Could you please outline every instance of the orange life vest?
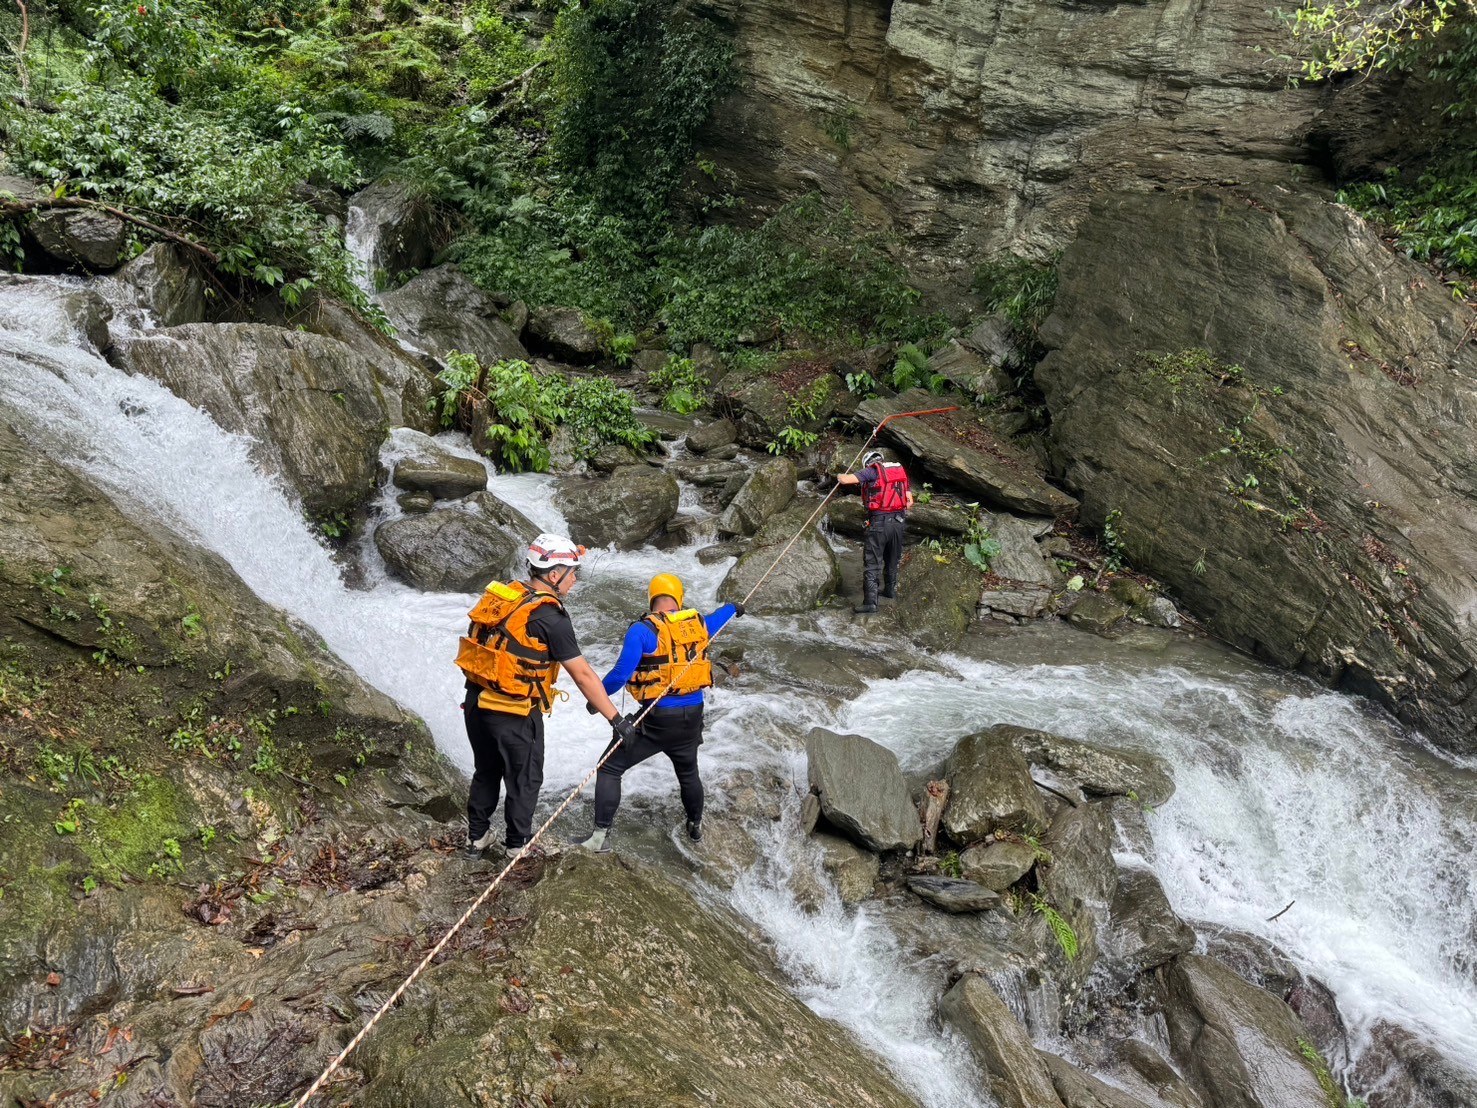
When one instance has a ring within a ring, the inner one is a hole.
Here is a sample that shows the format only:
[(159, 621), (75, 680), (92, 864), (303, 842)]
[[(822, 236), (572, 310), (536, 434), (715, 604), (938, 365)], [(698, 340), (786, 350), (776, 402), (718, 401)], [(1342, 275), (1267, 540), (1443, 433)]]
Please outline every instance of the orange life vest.
[(456, 663), (470, 681), (485, 691), (479, 697), (478, 706), (527, 717), (536, 705), (545, 715), (551, 711), (561, 665), (551, 659), (546, 645), (528, 634), (528, 621), (533, 612), (548, 602), (563, 607), (556, 595), (532, 589), (520, 582), (509, 584), (491, 582), (469, 614), (470, 626), (467, 635), (461, 638)]
[(648, 614), (642, 621), (652, 627), (658, 637), (655, 651), (642, 657), (626, 687), (636, 700), (646, 702), (664, 694), (682, 695), (699, 691), (713, 685), (712, 667), (707, 655), (709, 636), (704, 619), (695, 609), (676, 612)]

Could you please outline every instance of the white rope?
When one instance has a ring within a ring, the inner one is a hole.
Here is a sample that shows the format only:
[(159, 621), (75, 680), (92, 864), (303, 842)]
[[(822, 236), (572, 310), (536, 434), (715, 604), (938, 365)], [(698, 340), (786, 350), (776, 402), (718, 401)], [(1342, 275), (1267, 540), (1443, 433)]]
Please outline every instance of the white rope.
[[(378, 1022), (396, 1003), (522, 859), (531, 851), (554, 822), (580, 794), (620, 746), (622, 741), (618, 736), (597, 763), (450, 928), (427, 953), (415, 968), (350, 1041), (332, 1060), (307, 1090), (294, 1104), (293, 1108), (306, 1108), (309, 1101), (366, 1037)], [(739, 603), (745, 606), (771, 574), (796, 541), (813, 523), (839, 488), (839, 484), (832, 488), (811, 515), (784, 547), (765, 573)], [(694, 662), (694, 657), (667, 684), (666, 689), (647, 702), (641, 712), (630, 722), (637, 726)], [(853, 469), (886, 421), (876, 426), (858, 452), (852, 464)], [(710, 644), (730, 625), (730, 619), (709, 638)], [(906, 415), (932, 413), (900, 413)]]

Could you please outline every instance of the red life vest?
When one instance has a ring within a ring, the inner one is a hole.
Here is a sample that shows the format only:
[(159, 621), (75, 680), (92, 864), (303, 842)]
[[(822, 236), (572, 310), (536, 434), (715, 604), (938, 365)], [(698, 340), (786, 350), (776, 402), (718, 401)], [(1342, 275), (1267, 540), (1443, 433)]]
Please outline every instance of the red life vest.
[(900, 464), (883, 462), (873, 466), (880, 478), (869, 486), (864, 505), (868, 512), (897, 512), (906, 509), (909, 484), (905, 470)]

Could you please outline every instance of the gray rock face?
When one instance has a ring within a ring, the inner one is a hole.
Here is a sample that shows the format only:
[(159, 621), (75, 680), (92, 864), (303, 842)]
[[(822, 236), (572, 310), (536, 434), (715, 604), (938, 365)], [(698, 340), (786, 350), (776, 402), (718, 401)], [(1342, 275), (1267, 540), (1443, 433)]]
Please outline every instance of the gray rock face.
[[(1375, 697), (1455, 752), (1477, 752), (1477, 423), (1469, 416), (1477, 374), (1477, 344), (1462, 342), (1470, 320), (1412, 261), (1390, 252), (1361, 220), (1335, 205), (1268, 190), (1251, 194), (1209, 190), (1188, 194), (1105, 198), (1063, 259), (1056, 310), (1041, 332), (1050, 352), (1035, 372), (1052, 412), (1052, 442), (1068, 486), (1082, 490), (1084, 519), (1098, 525), (1111, 509), (1131, 559), (1163, 580), (1185, 606), (1233, 644), (1339, 687)], [(1235, 374), (1183, 368), (1183, 351), (1204, 349)], [(1132, 254), (1139, 261), (1126, 279), (1114, 259)], [(1181, 356), (1156, 368), (1143, 354)], [(1245, 597), (1276, 597), (1276, 603), (1245, 603)]]
[(139, 305), (152, 316), (159, 326), (168, 327), (205, 321), (206, 317), (205, 283), (199, 272), (184, 255), (183, 249), (173, 243), (157, 243), (123, 266), (117, 273), (117, 279), (131, 288)]
[(1064, 807), (1056, 814), (1042, 840), (1053, 861), (1042, 872), (1040, 895), (1071, 925), (1077, 937), (1078, 953), (1074, 960), (1065, 960), (1043, 916), (1034, 915), (1030, 924), (1039, 949), (1047, 951), (1051, 961), (1051, 971), (1068, 1002), (1082, 988), (1096, 967), (1104, 936), (1111, 927), (1111, 908), (1118, 884), (1112, 849), (1112, 826), (1108, 802), (1090, 802), (1077, 807)]
[(416, 587), (427, 591), (478, 592), (491, 580), (512, 580), (523, 576), (527, 544), (538, 531), (531, 521), (491, 494), (483, 491), (467, 502), (478, 510), (448, 508), (402, 517), (379, 526), (374, 536), (377, 548), (393, 575)]
[(960, 979), (939, 1002), (939, 1014), (942, 1020), (956, 1029), (972, 1047), (988, 1077), (990, 1092), (1007, 1108), (1063, 1108), (1045, 1065), (1038, 1055), (1026, 1030), (985, 980), (972, 974)]
[(989, 732), (980, 732), (960, 740), (945, 763), (945, 773), (950, 785), (949, 801), (942, 820), (943, 827), (956, 842), (965, 843), (981, 840), (998, 828), (1037, 835), (1047, 824), (1045, 807), (1025, 761), (1008, 740), (994, 736)]
[(822, 851), (822, 867), (836, 885), (837, 892), (843, 904), (851, 905), (859, 903), (871, 897), (880, 871), (880, 861), (876, 854), (859, 848), (845, 839), (823, 833), (816, 833), (815, 837)]
[(1301, 1055), (1298, 1042), (1308, 1034), (1294, 1013), (1272, 994), (1244, 982), (1233, 971), (1204, 956), (1185, 954), (1158, 971), (1169, 992), (1165, 1012), (1175, 1059), (1200, 1092), (1208, 1108), (1302, 1108), (1328, 1102), (1310, 1062)]
[(898, 635), (931, 650), (947, 650), (959, 641), (975, 618), (980, 590), (980, 573), (961, 557), (949, 557), (942, 561), (925, 550), (917, 549), (904, 555), (897, 584), (898, 600), (875, 618), (886, 623)]
[(688, 447), (694, 453), (703, 454), (734, 442), (736, 438), (736, 428), (732, 422), (726, 419), (718, 419), (700, 425), (688, 432), (685, 440)]
[[(841, 582), (841, 574), (833, 552), (814, 524), (805, 525), (815, 506), (808, 503), (798, 503), (769, 520), (760, 530), (721, 583), (718, 596), (724, 602), (739, 602), (758, 584), (773, 564), (774, 570), (747, 604), (756, 614), (808, 611), (835, 593)], [(776, 566), (776, 560), (797, 531), (800, 535)]]
[(862, 736), (836, 734), (821, 728), (812, 728), (805, 743), (811, 792), (819, 797), (820, 812), (833, 828), (871, 850), (881, 852), (910, 849), (921, 840), (921, 826), (894, 753)]
[(925, 875), (908, 877), (908, 888), (922, 899), (950, 913), (968, 913), (984, 911), (999, 905), (1001, 900), (997, 893), (974, 881), (954, 879), (942, 876)]
[(1457, 1059), (1445, 1057), (1412, 1032), (1384, 1021), (1377, 1021), (1369, 1032), (1370, 1044), (1361, 1055), (1351, 1079), (1356, 1088), (1369, 1089), (1368, 1108), (1464, 1108), (1477, 1103), (1477, 1072)]
[(1117, 888), (1110, 908), (1111, 930), (1103, 941), (1105, 952), (1124, 969), (1125, 980), (1161, 965), (1194, 948), (1196, 936), (1194, 930), (1175, 915), (1158, 879), (1150, 870), (1127, 869), (1119, 871)]
[(602, 352), (601, 338), (590, 326), (583, 312), (578, 309), (554, 306), (543, 306), (533, 310), (528, 320), (526, 338), (532, 346), (562, 361), (577, 365), (588, 365), (598, 360)]
[(448, 452), (428, 436), (405, 430), (396, 432), (397, 442), (411, 444), (414, 453), (396, 462), (392, 477), (393, 485), (404, 490), (429, 492), (435, 499), (455, 499), (486, 490), (487, 472), (482, 463)]
[(1026, 874), (1035, 862), (1035, 852), (1029, 845), (1012, 841), (992, 839), (985, 844), (971, 847), (961, 853), (959, 859), (962, 873), (965, 878), (991, 890), (999, 891), (1007, 888)]
[(36, 288), (70, 324), (75, 334), (101, 353), (107, 352), (112, 345), (109, 323), (113, 318), (113, 308), (97, 291), (89, 287), (59, 287), (45, 278), (6, 273), (0, 275), (0, 290)]
[(1052, 595), (1051, 590), (1045, 587), (1029, 586), (1020, 588), (1002, 589), (990, 589), (981, 593), (978, 603), (980, 608), (1021, 619), (1034, 619), (1045, 611)]
[(1128, 608), (1105, 594), (1085, 591), (1078, 596), (1066, 618), (1073, 626), (1100, 635), (1108, 635), (1128, 616)]
[[(1091, 5), (1012, 3), (1002, 7), (976, 0), (943, 5), (914, 0), (863, 9), (839, 8), (811, 0), (796, 3), (718, 1), (715, 11), (735, 29), (742, 75), (739, 90), (717, 111), (706, 155), (736, 177), (747, 200), (766, 205), (813, 190), (849, 203), (963, 285), (981, 257), (1006, 249), (1039, 258), (1066, 244), (1098, 188), (1142, 188), (1218, 180), (1289, 181), (1293, 163), (1312, 160), (1300, 134), (1326, 100), (1317, 88), (1289, 88), (1284, 29), (1259, 0), (1218, 0), (1212, 8), (1165, 13), (1151, 4)], [(1142, 111), (1146, 94), (1157, 105), (1150, 119)]]
[(430, 262), (439, 244), (440, 230), (431, 204), (414, 195), (408, 185), (393, 181), (381, 181), (367, 187), (350, 198), (347, 225), (348, 237), (372, 242), (368, 263), (372, 280), (382, 276), (394, 279), (408, 270), (425, 268)]
[(1032, 525), (1006, 513), (994, 513), (985, 518), (986, 529), (1001, 544), (1001, 551), (991, 562), (990, 571), (1008, 580), (1048, 587), (1060, 584), (1061, 575), (1054, 565), (1046, 559), (1037, 543)]
[(676, 482), (670, 475), (646, 466), (627, 466), (616, 469), (608, 478), (596, 480), (573, 477), (559, 479), (556, 483), (556, 501), (570, 523), (571, 538), (585, 545), (598, 547), (613, 543), (621, 549), (634, 549), (656, 534), (676, 515), (679, 493)]
[(1145, 1102), (1099, 1080), (1077, 1068), (1058, 1056), (1039, 1050), (1038, 1055), (1046, 1068), (1056, 1093), (1066, 1108), (1152, 1108)]
[[(1075, 508), (1075, 500), (1047, 483), (1030, 460), (979, 427), (974, 428), (993, 448), (992, 452), (978, 448), (951, 432), (959, 428), (946, 416), (901, 418), (888, 424), (882, 435), (911, 452), (927, 470), (990, 505), (1032, 515), (1061, 515)], [(858, 409), (862, 418), (874, 424), (895, 413), (940, 407), (936, 397), (916, 389), (893, 399), (865, 400)]]
[(962, 344), (957, 340), (951, 340), (928, 359), (929, 372), (942, 376), (952, 385), (968, 395), (981, 398), (1002, 396), (1014, 390), (1014, 381), (1001, 367), (1000, 362), (989, 359), (972, 346), (977, 334), (982, 342), (988, 342), (991, 336), (980, 334), (988, 325), (981, 325), (971, 337), (969, 345)]
[(729, 535), (746, 536), (755, 534), (768, 519), (785, 508), (794, 498), (796, 490), (796, 471), (794, 463), (788, 457), (775, 457), (760, 463), (727, 507), (718, 522), (719, 531)]
[(512, 329), (500, 316), (495, 302), (477, 287), (455, 266), (443, 265), (421, 273), (403, 286), (379, 296), (379, 304), (404, 339), (438, 358), (443, 358), (452, 350), (474, 355), (484, 367), (505, 359), (527, 360), (528, 354)]
[(323, 336), (256, 324), (190, 324), (126, 337), (116, 345), (114, 357), (125, 370), (153, 378), (190, 403), (204, 409), (226, 430), (256, 438), (254, 453), (261, 464), (282, 475), (301, 497), (305, 510), (315, 514), (350, 513), (362, 503), (373, 485), (378, 447), (386, 432), (386, 415), (370, 363), (343, 344)]
[(27, 228), (37, 245), (54, 259), (68, 268), (92, 272), (105, 272), (116, 268), (122, 259), (127, 233), (121, 221), (105, 213), (92, 211), (53, 211), (36, 217)]
[(1076, 782), (1090, 796), (1135, 796), (1141, 803), (1157, 807), (1167, 802), (1174, 794), (1174, 785), (1166, 762), (1155, 755), (1076, 740), (1033, 729), (1010, 725), (998, 725), (989, 732), (1006, 739), (1032, 764), (1044, 765)]

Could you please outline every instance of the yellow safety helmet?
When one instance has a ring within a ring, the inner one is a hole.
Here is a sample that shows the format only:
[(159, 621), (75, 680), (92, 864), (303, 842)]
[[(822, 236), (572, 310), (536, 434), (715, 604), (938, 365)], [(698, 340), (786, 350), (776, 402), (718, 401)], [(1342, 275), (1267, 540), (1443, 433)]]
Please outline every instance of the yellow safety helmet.
[(676, 602), (679, 609), (683, 606), (684, 594), (683, 584), (677, 576), (670, 574), (658, 574), (651, 579), (648, 592), (648, 603), (663, 595), (672, 597)]

